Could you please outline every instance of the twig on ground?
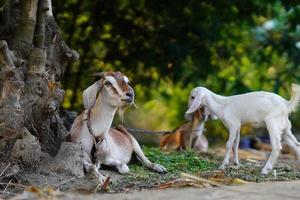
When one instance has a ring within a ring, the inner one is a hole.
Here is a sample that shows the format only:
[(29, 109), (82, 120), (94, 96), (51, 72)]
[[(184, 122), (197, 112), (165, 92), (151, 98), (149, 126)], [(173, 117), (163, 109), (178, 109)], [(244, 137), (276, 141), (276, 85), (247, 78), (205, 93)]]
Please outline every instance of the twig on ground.
[[(16, 183), (10, 183), (10, 185), (17, 187), (24, 188), (24, 189), (28, 187), (28, 186)], [(6, 185), (9, 183), (1, 182), (0, 181), (0, 185)]]
[(220, 184), (214, 181), (200, 177), (185, 173), (181, 173), (181, 176), (189, 179), (198, 181), (203, 183), (207, 183), (214, 186), (225, 187), (225, 185)]
[(198, 184), (196, 181), (189, 179), (177, 179), (166, 183), (160, 184), (158, 186), (159, 189), (164, 189), (176, 187), (181, 187), (192, 186), (201, 188), (205, 187), (205, 184), (201, 183), (202, 184)]
[(6, 191), (6, 190), (11, 183), (12, 179), (11, 179), (6, 186), (3, 192), (3, 195)]
[(7, 169), (11, 164), (10, 162), (3, 170), (0, 175), (0, 179), (1, 181), (1, 177)]

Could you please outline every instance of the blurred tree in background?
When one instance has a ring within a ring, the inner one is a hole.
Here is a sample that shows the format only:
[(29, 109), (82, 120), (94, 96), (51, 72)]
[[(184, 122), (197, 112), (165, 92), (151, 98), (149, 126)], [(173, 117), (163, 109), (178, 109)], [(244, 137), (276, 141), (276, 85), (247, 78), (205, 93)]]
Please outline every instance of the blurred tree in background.
[[(189, 0), (185, 1), (175, 0), (153, 1), (139, 0), (116, 0), (112, 1), (100, 0), (89, 1), (77, 0), (70, 0), (62, 1), (54, 0), (53, 5), (57, 21), (62, 30), (67, 43), (79, 52), (82, 58), (77, 63), (69, 65), (65, 73), (64, 84), (66, 94), (63, 107), (69, 109), (82, 110), (82, 90), (95, 81), (88, 74), (98, 71), (120, 70), (129, 76), (136, 91), (138, 110), (131, 109), (127, 114), (126, 124), (135, 127), (158, 130), (168, 130), (177, 126), (183, 121), (183, 114), (186, 109), (189, 91), (195, 86), (202, 85), (220, 94), (229, 95), (257, 90), (265, 90), (275, 92), (288, 99), (290, 98), (290, 87), (292, 82), (300, 83), (300, 7), (296, 1), (222, 0), (215, 1), (203, 0)], [(217, 136), (226, 132), (222, 126), (209, 125), (209, 133)], [(299, 112), (293, 118), (300, 129)]]

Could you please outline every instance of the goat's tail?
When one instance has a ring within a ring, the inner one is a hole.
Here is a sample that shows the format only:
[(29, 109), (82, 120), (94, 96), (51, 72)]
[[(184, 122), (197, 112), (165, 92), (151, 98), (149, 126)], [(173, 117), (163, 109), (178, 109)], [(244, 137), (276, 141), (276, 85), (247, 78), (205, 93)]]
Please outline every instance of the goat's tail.
[(298, 104), (299, 106), (300, 100), (300, 85), (293, 83), (292, 85), (291, 98), (288, 105), (289, 113), (294, 112), (296, 111)]

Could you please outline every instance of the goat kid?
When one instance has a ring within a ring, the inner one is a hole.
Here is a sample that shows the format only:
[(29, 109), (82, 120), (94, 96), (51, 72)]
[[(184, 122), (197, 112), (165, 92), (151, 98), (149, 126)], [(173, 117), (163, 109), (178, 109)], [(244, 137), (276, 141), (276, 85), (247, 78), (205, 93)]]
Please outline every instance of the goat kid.
[[(146, 158), (136, 140), (128, 133), (125, 134), (117, 130), (110, 128), (116, 111), (117, 109), (124, 110), (125, 107), (134, 104), (134, 92), (129, 83), (128, 78), (119, 72), (101, 72), (94, 75), (101, 78), (83, 92), (83, 103), (86, 110), (78, 116), (75, 120), (70, 131), (71, 141), (80, 144), (83, 150), (83, 163), (85, 171), (94, 175), (99, 181), (101, 185), (106, 179), (98, 170), (101, 164), (115, 166), (121, 174), (129, 172), (128, 166), (126, 165), (129, 161), (133, 152), (136, 153), (144, 165), (158, 172), (166, 172), (165, 168), (157, 164), (153, 164)], [(93, 164), (92, 154), (94, 154), (91, 150), (95, 148), (97, 156), (96, 165)]]
[(184, 124), (170, 132), (165, 133), (161, 138), (160, 141), (160, 148), (164, 148), (177, 150), (188, 149), (195, 149), (196, 151), (203, 152), (207, 152), (208, 150), (208, 142), (206, 138), (203, 134), (204, 130), (204, 127), (207, 117), (208, 114), (205, 113), (203, 109), (197, 109), (193, 114), (190, 121), (185, 122)]
[[(291, 99), (288, 101), (276, 94), (262, 91), (248, 93), (226, 97), (214, 93), (204, 87), (198, 87), (193, 89), (190, 94), (189, 107), (186, 113), (186, 117), (188, 117), (200, 107), (205, 107), (209, 109), (209, 111), (218, 117), (229, 131), (229, 138), (226, 144), (226, 150), (224, 159), (220, 169), (224, 169), (229, 164), (230, 150), (233, 149), (233, 157), (235, 164), (239, 165), (238, 155), (238, 151), (240, 136), (240, 129), (243, 124), (250, 124), (254, 127), (266, 127), (269, 132), (272, 150), (268, 159), (261, 171), (261, 174), (268, 174), (269, 171), (273, 169), (273, 166), (277, 159), (282, 148), (281, 139), (293, 149), (299, 149), (299, 143), (291, 131), (291, 123), (288, 118), (291, 112), (295, 112), (300, 101), (300, 86), (292, 83)], [(295, 152), (299, 154), (299, 150)]]

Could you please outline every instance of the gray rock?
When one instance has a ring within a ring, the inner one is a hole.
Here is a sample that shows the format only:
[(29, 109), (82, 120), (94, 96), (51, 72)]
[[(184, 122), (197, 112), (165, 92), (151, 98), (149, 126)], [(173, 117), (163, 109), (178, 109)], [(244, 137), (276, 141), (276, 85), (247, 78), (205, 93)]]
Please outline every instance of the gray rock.
[(84, 172), (82, 158), (83, 156), (82, 151), (80, 145), (74, 143), (68, 142), (63, 142), (61, 145), (59, 150), (57, 154), (51, 162), (48, 162), (48, 167), (53, 171), (59, 173), (63, 173), (69, 175), (75, 176), (79, 178), (83, 177), (84, 176)]
[(37, 166), (40, 162), (42, 154), (40, 144), (37, 138), (32, 135), (25, 127), (22, 131), (23, 131), (22, 135), (23, 135), (22, 139), (17, 139), (12, 150), (11, 155), (11, 159), (16, 161), (20, 161), (26, 166), (32, 166), (30, 167)]

